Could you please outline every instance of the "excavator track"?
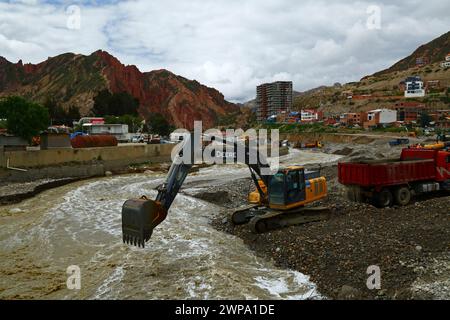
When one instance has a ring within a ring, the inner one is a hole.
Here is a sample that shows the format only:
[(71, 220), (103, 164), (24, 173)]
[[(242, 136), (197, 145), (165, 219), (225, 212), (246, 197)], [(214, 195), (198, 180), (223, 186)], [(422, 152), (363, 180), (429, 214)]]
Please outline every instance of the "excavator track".
[(253, 205), (251, 206), (247, 206), (233, 212), (231, 219), (234, 225), (243, 225), (249, 223), (256, 215), (260, 215), (266, 213), (267, 209), (265, 207), (261, 207)]
[(290, 211), (280, 211), (264, 208), (252, 207), (254, 208), (242, 209), (235, 212), (232, 218), (233, 222), (237, 225), (245, 224), (244, 220), (248, 221), (250, 230), (255, 233), (259, 234), (296, 225), (310, 223), (328, 219), (330, 212), (329, 208), (322, 207), (306, 208), (301, 208)]

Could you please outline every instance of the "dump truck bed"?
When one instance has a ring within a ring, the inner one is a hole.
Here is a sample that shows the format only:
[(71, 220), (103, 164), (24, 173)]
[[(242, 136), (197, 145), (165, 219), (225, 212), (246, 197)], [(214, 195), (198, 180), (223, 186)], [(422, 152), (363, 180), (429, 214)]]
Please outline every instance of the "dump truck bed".
[(395, 160), (371, 161), (365, 162), (339, 163), (338, 168), (339, 182), (344, 185), (356, 185), (364, 187), (373, 187), (380, 186), (399, 185), (417, 181), (433, 180), (436, 176), (435, 159), (404, 161), (397, 159)]

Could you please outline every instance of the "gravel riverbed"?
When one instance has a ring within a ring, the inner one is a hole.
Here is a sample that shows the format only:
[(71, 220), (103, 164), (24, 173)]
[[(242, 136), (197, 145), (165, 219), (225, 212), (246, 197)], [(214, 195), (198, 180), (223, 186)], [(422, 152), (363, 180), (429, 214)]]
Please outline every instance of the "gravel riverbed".
[[(213, 224), (217, 229), (242, 238), (247, 245), (259, 255), (275, 262), (278, 266), (299, 271), (310, 276), (312, 281), (316, 283), (321, 294), (332, 299), (450, 299), (450, 200), (450, 196), (444, 193), (432, 196), (418, 197), (410, 206), (378, 209), (370, 205), (350, 202), (344, 196), (345, 189), (337, 182), (337, 164), (333, 164), (322, 166), (322, 174), (326, 176), (328, 181), (328, 197), (316, 204), (329, 207), (332, 213), (329, 220), (292, 227), (259, 235), (251, 233), (247, 226), (233, 226), (229, 219), (232, 209), (246, 204), (248, 192), (252, 183), (250, 179), (244, 178), (212, 187), (194, 196), (226, 208), (224, 215), (215, 219)], [(347, 154), (345, 160), (363, 156), (371, 156), (369, 152), (364, 153), (364, 147), (358, 146), (357, 150), (342, 145), (330, 147), (327, 151)], [(378, 266), (381, 271), (381, 290), (369, 290), (367, 286), (368, 276), (367, 271), (370, 266)], [(392, 157), (400, 151), (387, 149), (383, 151), (377, 150), (378, 158)], [(319, 166), (313, 164), (305, 167), (313, 169)]]

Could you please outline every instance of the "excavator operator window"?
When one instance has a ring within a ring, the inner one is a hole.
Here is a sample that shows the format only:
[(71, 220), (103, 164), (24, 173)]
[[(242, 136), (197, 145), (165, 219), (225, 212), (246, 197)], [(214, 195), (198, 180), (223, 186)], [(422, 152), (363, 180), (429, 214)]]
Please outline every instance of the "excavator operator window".
[(304, 178), (303, 174), (304, 174), (303, 170), (300, 171), (298, 170), (294, 171), (290, 171), (287, 175), (286, 179), (287, 183), (287, 203), (290, 204), (302, 201), (304, 200)]
[(284, 205), (285, 203), (285, 177), (284, 173), (281, 172), (276, 174), (270, 179), (269, 198), (269, 202), (272, 204), (280, 205)]

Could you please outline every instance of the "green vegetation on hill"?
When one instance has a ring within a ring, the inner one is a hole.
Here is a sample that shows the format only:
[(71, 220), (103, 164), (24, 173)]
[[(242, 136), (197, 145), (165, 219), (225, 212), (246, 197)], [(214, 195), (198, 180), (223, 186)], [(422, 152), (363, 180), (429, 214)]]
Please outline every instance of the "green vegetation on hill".
[[(397, 102), (413, 101), (424, 103), (434, 109), (447, 109), (450, 102), (449, 94), (450, 76), (450, 69), (444, 69), (439, 65), (450, 51), (450, 32), (447, 33), (423, 46), (419, 47), (414, 53), (387, 69), (366, 77), (357, 82), (353, 82), (342, 85), (328, 86), (322, 86), (299, 94), (294, 97), (293, 110), (308, 109), (319, 109), (327, 115), (337, 115), (347, 112), (360, 112), (383, 108), (392, 108)], [(439, 81), (441, 87), (429, 89), (425, 98), (404, 99), (404, 93), (400, 88), (400, 82), (413, 75), (420, 76), (424, 82), (431, 81)], [(430, 63), (423, 66), (416, 66), (416, 61), (419, 57)]]
[(111, 94), (107, 89), (100, 91), (94, 99), (94, 106), (92, 111), (95, 116), (114, 116), (133, 115), (137, 115), (139, 106), (139, 100), (135, 98), (131, 95), (126, 92)]
[[(401, 60), (389, 68), (374, 74), (374, 76), (378, 76), (391, 73), (397, 71), (404, 71), (410, 68), (416, 67), (416, 59), (420, 58), (424, 58), (428, 59), (430, 63), (437, 63), (442, 62), (444, 58), (450, 51), (450, 31), (424, 45), (421, 46), (416, 50), (409, 56)], [(431, 73), (432, 69), (428, 67), (424, 69), (424, 73)]]

